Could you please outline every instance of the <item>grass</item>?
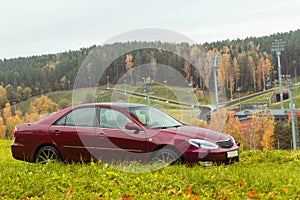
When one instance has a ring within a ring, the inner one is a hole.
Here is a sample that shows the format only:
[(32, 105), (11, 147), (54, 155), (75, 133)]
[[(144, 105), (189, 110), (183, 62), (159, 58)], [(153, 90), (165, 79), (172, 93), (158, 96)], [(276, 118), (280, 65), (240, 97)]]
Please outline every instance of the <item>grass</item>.
[(71, 198), (76, 199), (300, 199), (299, 177), (300, 169), (300, 151), (269, 151), (265, 152), (257, 151), (245, 151), (240, 154), (240, 162), (229, 166), (217, 166), (209, 167), (178, 165), (167, 167), (161, 170), (143, 173), (130, 173), (118, 170), (124, 167), (131, 168), (135, 171), (139, 168), (143, 168), (148, 167), (135, 164), (127, 166), (120, 165), (116, 167), (112, 167), (106, 164), (97, 163), (83, 164), (64, 164), (60, 163), (38, 164), (33, 164), (15, 160), (11, 157), (10, 148), (11, 140), (0, 140), (0, 198), (5, 199), (67, 199)]

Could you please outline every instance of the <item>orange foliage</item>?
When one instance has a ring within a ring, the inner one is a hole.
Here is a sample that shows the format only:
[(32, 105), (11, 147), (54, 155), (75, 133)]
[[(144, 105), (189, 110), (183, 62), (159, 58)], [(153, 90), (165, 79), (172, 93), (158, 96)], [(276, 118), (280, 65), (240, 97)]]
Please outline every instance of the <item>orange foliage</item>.
[(236, 141), (241, 143), (241, 149), (243, 149), (243, 147), (245, 144), (245, 139), (243, 135), (242, 134), (241, 124), (238, 118), (233, 116), (235, 115), (235, 113), (234, 111), (230, 111), (228, 112), (227, 113), (227, 121), (222, 130), (224, 132), (232, 136)]

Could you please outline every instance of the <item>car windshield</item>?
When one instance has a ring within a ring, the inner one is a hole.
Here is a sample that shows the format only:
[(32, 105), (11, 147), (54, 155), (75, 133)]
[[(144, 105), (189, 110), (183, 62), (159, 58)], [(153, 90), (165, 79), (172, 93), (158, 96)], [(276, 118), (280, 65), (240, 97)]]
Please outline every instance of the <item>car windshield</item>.
[(183, 124), (165, 113), (159, 110), (152, 107), (143, 106), (141, 107), (135, 107), (129, 108), (129, 112), (137, 119), (146, 126), (150, 128), (157, 129), (169, 128), (182, 126)]

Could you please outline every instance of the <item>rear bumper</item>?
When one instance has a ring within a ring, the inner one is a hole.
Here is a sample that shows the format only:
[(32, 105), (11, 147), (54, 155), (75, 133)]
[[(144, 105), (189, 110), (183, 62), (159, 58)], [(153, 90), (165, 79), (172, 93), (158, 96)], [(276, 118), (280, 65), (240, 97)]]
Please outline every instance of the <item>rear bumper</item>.
[(17, 143), (13, 143), (11, 146), (11, 152), (14, 159), (15, 157), (15, 159), (29, 162), (33, 162), (34, 160), (34, 156), (32, 152), (26, 151), (26, 147), (22, 144)]

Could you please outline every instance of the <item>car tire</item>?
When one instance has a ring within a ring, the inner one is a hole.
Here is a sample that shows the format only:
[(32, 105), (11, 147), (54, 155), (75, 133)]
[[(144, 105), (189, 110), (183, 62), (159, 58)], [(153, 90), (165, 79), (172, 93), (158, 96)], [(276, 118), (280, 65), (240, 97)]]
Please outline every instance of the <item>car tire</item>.
[(153, 152), (153, 157), (152, 155), (151, 163), (167, 165), (171, 165), (176, 163), (180, 163), (181, 161), (181, 157), (179, 153), (175, 150), (172, 148), (168, 147), (164, 147), (160, 149)]
[(37, 163), (41, 163), (44, 164), (55, 161), (60, 161), (61, 159), (60, 153), (59, 153), (57, 149), (51, 146), (45, 146), (40, 149), (39, 150), (36, 154), (35, 159)]

